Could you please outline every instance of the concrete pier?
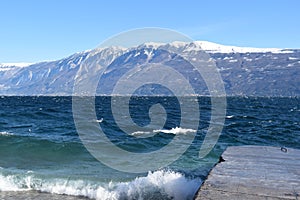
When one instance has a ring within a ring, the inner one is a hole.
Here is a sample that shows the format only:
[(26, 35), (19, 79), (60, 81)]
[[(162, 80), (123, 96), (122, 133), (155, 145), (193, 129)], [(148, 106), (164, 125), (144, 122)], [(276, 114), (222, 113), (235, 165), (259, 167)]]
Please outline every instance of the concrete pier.
[(203, 183), (195, 197), (196, 200), (205, 200), (209, 199), (214, 200), (231, 200), (235, 199), (242, 200), (246, 199), (255, 200), (266, 199), (270, 200), (287, 199), (293, 199), (300, 200), (300, 150), (287, 148), (259, 146), (236, 146), (234, 147), (228, 147), (222, 155), (222, 157), (225, 161), (218, 163), (209, 174), (207, 179)]

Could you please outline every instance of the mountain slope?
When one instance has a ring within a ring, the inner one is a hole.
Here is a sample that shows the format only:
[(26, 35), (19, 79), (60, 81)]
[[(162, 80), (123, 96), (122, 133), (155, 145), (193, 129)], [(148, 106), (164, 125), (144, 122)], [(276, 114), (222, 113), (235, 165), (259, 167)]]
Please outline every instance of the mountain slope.
[[(4, 64), (0, 65), (0, 95), (72, 95), (74, 80), (82, 81), (86, 78), (86, 72), (91, 72), (92, 76), (88, 78), (97, 83), (99, 79), (99, 73), (105, 67), (112, 70), (105, 73), (104, 84), (100, 85), (98, 89), (99, 94), (110, 94), (104, 87), (121, 75), (122, 70), (129, 66), (133, 66), (138, 63), (151, 62), (164, 63), (169, 55), (165, 54), (165, 51), (175, 52), (174, 50), (179, 51), (186, 55), (199, 53), (204, 49), (215, 62), (219, 72), (223, 79), (227, 95), (277, 96), (300, 96), (300, 50), (295, 49), (255, 48), (226, 46), (204, 41), (196, 41), (191, 43), (175, 42), (167, 44), (157, 43), (146, 43), (137, 47), (128, 49), (116, 47), (97, 49), (74, 54), (66, 58), (57, 61), (37, 63), (29, 65), (25, 65)], [(198, 80), (190, 83), (197, 85), (200, 94), (209, 95), (205, 83)], [(81, 65), (87, 59), (93, 59), (98, 65), (91, 65), (77, 73)], [(192, 70), (183, 65), (178, 67), (178, 69), (186, 70), (184, 73), (193, 74)]]

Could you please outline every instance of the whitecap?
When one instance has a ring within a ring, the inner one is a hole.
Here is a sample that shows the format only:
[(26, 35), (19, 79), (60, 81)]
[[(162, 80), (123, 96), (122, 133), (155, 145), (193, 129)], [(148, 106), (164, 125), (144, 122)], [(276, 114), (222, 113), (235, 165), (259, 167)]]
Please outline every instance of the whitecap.
[(148, 135), (152, 135), (152, 132), (146, 131), (137, 131), (135, 132), (134, 132), (129, 135), (134, 136)]
[(201, 184), (201, 179), (189, 179), (179, 172), (160, 170), (153, 172), (149, 172), (146, 177), (138, 177), (131, 181), (125, 182), (95, 183), (83, 180), (51, 179), (43, 179), (36, 177), (33, 173), (20, 175), (20, 174), (4, 176), (0, 174), (0, 191), (24, 191), (33, 190), (43, 192), (76, 196), (82, 196), (94, 199), (102, 200), (107, 199), (145, 199), (154, 198), (159, 199), (164, 198), (177, 200), (186, 199), (193, 199), (194, 195)]
[(189, 129), (178, 127), (174, 128), (168, 130), (164, 129), (154, 130), (155, 133), (159, 133), (160, 132), (168, 134), (173, 134), (175, 135), (180, 134), (195, 133), (198, 131), (193, 129)]
[(10, 132), (5, 131), (1, 131), (3, 132), (0, 132), (0, 136), (13, 136), (14, 134)]
[(103, 118), (99, 119), (97, 119), (96, 122), (101, 123), (103, 122)]

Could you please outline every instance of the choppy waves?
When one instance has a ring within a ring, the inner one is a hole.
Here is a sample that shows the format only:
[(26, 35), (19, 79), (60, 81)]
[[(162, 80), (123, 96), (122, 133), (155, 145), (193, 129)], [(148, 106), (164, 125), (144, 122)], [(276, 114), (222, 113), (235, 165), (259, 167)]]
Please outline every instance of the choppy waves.
[[(129, 129), (136, 138), (129, 137), (120, 130), (109, 116), (105, 109), (98, 111), (102, 113), (96, 120), (112, 142), (120, 147), (130, 151), (140, 153), (157, 150), (167, 144), (173, 139), (180, 139), (184, 143), (187, 138), (194, 137), (194, 141), (181, 158), (163, 170), (148, 173), (143, 176), (139, 174), (133, 175), (117, 172), (103, 165), (89, 154), (80, 141), (74, 125), (72, 114), (71, 99), (66, 97), (43, 97), (39, 98), (25, 97), (6, 97), (2, 101), (0, 125), (0, 167), (0, 191), (6, 191), (11, 194), (23, 193), (28, 193), (35, 191), (45, 194), (62, 194), (80, 196), (96, 199), (191, 199), (199, 186), (211, 168), (218, 160), (221, 153), (229, 145), (259, 145), (282, 146), (293, 148), (299, 148), (300, 124), (299, 99), (277, 98), (228, 98), (227, 114), (222, 134), (216, 146), (206, 158), (201, 160), (197, 156), (209, 126), (210, 116), (210, 106), (209, 99), (200, 98), (201, 107), (200, 120), (198, 131), (181, 125), (176, 114), (162, 130), (155, 126), (150, 129), (145, 128), (140, 131), (134, 128), (123, 126)], [(147, 125), (144, 115), (137, 115), (142, 125)], [(196, 179), (186, 177), (201, 177)], [(111, 108), (104, 104), (104, 108)], [(107, 102), (100, 100), (101, 104)]]
[(192, 199), (194, 195), (201, 183), (201, 179), (188, 179), (182, 174), (177, 172), (161, 170), (160, 171), (150, 172), (144, 177), (138, 177), (133, 180), (126, 182), (95, 183), (95, 182), (80, 180), (72, 180), (64, 178), (42, 178), (34, 174), (34, 172), (30, 171), (24, 173), (8, 174), (0, 173), (0, 191), (27, 191), (32, 190), (56, 194), (63, 194), (75, 196), (83, 196), (88, 198), (101, 200), (104, 199), (172, 199), (176, 200), (187, 199)]

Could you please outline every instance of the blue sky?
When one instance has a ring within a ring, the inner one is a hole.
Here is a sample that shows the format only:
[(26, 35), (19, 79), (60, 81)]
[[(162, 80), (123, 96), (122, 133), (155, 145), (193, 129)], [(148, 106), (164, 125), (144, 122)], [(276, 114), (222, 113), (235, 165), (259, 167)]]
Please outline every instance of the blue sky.
[(151, 27), (169, 28), (186, 34), (196, 40), (205, 40), (228, 45), (262, 47), (300, 48), (300, 0), (294, 0), (222, 0), (216, 1), (186, 0), (182, 1), (158, 0), (145, 1), (141, 0), (124, 1), (120, 0), (111, 0), (107, 1), (93, 0), (9, 0), (0, 2), (0, 63), (9, 62), (37, 62), (47, 60), (54, 60), (62, 58), (76, 52), (97, 47), (105, 39), (120, 32), (136, 28)]

